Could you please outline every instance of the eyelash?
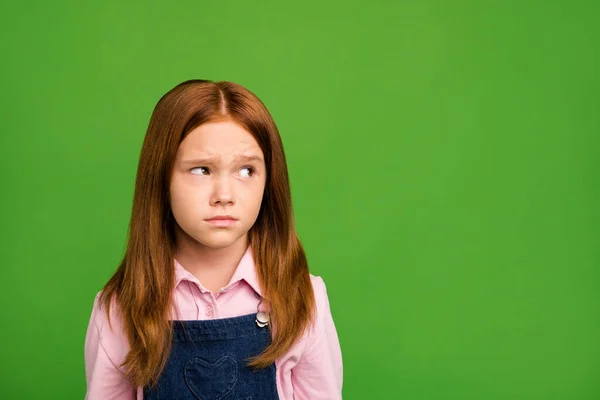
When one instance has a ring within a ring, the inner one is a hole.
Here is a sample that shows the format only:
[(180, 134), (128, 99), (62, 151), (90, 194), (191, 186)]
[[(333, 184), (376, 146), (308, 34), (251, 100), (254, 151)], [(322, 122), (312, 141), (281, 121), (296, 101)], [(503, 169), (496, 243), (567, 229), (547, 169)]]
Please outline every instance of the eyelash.
[[(256, 169), (253, 167), (249, 166), (245, 166), (240, 169), (246, 169), (250, 170), (250, 177), (251, 177), (256, 173)], [(191, 169), (190, 172), (196, 169), (203, 169), (209, 172), (211, 171), (207, 168), (209, 167), (198, 166)]]

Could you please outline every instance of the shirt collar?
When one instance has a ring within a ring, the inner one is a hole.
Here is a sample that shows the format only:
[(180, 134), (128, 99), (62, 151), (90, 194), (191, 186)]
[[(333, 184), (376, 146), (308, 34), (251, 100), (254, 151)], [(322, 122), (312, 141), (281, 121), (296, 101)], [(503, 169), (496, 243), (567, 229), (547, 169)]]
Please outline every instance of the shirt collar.
[[(240, 281), (243, 280), (258, 294), (262, 297), (262, 291), (260, 287), (256, 270), (256, 266), (253, 259), (253, 254), (250, 245), (242, 257), (229, 283), (225, 287), (226, 290), (235, 285)], [(185, 280), (197, 283), (202, 292), (209, 292), (194, 275), (187, 270), (174, 258), (175, 274), (175, 287), (177, 287), (181, 281)]]

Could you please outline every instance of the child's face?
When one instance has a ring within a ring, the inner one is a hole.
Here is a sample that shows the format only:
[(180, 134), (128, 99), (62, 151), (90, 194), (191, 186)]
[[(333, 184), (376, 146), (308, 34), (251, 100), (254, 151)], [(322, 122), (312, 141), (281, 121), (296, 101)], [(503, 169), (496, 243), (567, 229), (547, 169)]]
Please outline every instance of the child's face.
[[(266, 181), (266, 171), (263, 152), (253, 136), (237, 123), (230, 121), (204, 123), (192, 130), (180, 144), (171, 178), (170, 195), (172, 212), (179, 227), (190, 237), (201, 245), (213, 248), (225, 248), (241, 240), (245, 241), (247, 233), (258, 217)], [(235, 221), (224, 222), (208, 221), (219, 215), (230, 215)]]

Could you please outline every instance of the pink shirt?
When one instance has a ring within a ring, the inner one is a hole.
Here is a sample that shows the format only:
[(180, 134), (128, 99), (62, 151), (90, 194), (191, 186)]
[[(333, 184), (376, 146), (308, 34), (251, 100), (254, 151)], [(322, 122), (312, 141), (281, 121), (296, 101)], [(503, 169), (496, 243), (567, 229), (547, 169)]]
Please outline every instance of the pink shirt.
[[(330, 400), (341, 399), (343, 371), (341, 351), (335, 326), (330, 310), (326, 287), (322, 278), (311, 275), (316, 301), (317, 310), (315, 323), (286, 354), (276, 360), (276, 381), (279, 398), (283, 400)], [(254, 292), (262, 295), (258, 282), (250, 246), (240, 262), (229, 284), (214, 295), (201, 284), (196, 277), (186, 270), (175, 260), (175, 284), (173, 308), (174, 319), (187, 320), (201, 320), (234, 317), (256, 312), (259, 300)], [(104, 310), (99, 308), (96, 296), (85, 340), (85, 360), (87, 391), (86, 400), (143, 399), (143, 391), (141, 387), (136, 388), (126, 379), (120, 366), (129, 349), (127, 340), (122, 331), (118, 314), (111, 310), (111, 331)]]

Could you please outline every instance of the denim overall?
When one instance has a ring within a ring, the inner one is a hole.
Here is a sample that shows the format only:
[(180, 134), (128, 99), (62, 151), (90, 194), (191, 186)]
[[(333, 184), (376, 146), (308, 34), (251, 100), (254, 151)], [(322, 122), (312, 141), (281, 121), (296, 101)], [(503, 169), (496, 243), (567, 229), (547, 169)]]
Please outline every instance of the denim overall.
[(256, 321), (257, 313), (237, 317), (209, 320), (174, 321), (172, 349), (168, 360), (156, 386), (144, 388), (144, 399), (211, 400), (278, 400), (275, 363), (263, 370), (253, 370), (246, 366), (246, 359), (259, 354), (271, 343), (270, 327), (259, 326)]

